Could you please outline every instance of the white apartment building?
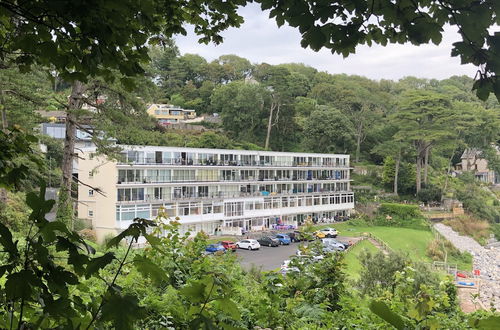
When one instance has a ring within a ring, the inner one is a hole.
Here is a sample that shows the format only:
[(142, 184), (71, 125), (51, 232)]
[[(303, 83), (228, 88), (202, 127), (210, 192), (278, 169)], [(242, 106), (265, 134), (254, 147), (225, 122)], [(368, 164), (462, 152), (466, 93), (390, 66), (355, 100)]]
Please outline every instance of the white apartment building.
[(82, 149), (79, 155), (78, 174), (79, 179), (102, 192), (102, 194), (80, 184), (78, 191), (78, 217), (91, 220), (100, 241), (108, 234), (114, 234), (128, 227), (136, 217), (151, 219), (157, 217), (159, 209), (163, 208), (170, 219), (180, 218), (181, 231), (216, 233), (241, 233), (241, 230), (260, 230), (278, 225), (299, 225), (308, 218), (315, 219), (331, 218), (347, 215), (354, 206), (354, 197), (350, 187), (349, 155), (237, 150), (144, 146), (120, 146), (123, 151), (121, 161), (110, 160), (102, 156), (96, 156), (94, 148)]

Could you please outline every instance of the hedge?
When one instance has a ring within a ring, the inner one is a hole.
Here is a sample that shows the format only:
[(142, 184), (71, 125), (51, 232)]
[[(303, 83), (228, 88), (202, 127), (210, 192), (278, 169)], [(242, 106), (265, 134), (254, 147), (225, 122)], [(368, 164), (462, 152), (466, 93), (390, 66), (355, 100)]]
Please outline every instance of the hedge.
[(394, 218), (405, 219), (409, 219), (422, 218), (422, 215), (418, 206), (410, 204), (386, 203), (382, 203), (379, 208), (378, 212), (382, 215), (388, 215)]

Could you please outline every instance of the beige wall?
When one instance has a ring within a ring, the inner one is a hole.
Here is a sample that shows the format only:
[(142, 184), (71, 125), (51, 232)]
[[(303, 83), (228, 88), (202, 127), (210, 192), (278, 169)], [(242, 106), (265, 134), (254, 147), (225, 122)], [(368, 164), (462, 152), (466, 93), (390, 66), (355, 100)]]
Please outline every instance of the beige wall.
[[(100, 156), (91, 158), (91, 152), (79, 153), (79, 156), (84, 159), (78, 159), (78, 172), (79, 180), (91, 186), (99, 189), (103, 195), (94, 190), (93, 196), (88, 195), (90, 188), (81, 184), (78, 185), (78, 217), (84, 219), (90, 220), (95, 231), (99, 242), (102, 242), (107, 235), (117, 235), (116, 219), (117, 173), (116, 162), (108, 160), (105, 156)], [(89, 215), (89, 211), (93, 211), (93, 216)]]

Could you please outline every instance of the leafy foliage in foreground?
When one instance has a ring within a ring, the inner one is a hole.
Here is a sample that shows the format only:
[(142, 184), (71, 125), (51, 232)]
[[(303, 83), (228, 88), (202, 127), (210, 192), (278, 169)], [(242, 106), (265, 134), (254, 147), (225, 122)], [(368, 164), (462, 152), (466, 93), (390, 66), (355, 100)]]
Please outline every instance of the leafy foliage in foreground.
[[(179, 224), (175, 221), (165, 224), (137, 218), (130, 227), (107, 243), (108, 251), (96, 250), (61, 222), (49, 222), (44, 218), (47, 211), (51, 209), (54, 201), (45, 201), (43, 186), (39, 194), (27, 193), (26, 202), (32, 210), (29, 220), (31, 228), (26, 236), (21, 238), (0, 223), (0, 244), (2, 248), (0, 274), (0, 327), (5, 328), (45, 328), (64, 327), (68, 329), (106, 328), (111, 327), (123, 329), (164, 327), (198, 329), (245, 329), (259, 327), (305, 329), (313, 328), (324, 329), (351, 327), (371, 329), (385, 329), (388, 323), (400, 328), (453, 328), (482, 327), (486, 329), (496, 321), (494, 313), (481, 312), (467, 316), (458, 311), (453, 284), (449, 281), (440, 281), (418, 265), (413, 266), (402, 256), (386, 257), (382, 254), (363, 257), (362, 281), (352, 287), (343, 273), (343, 254), (327, 254), (323, 260), (316, 262), (307, 258), (296, 259), (291, 264), (299, 272), (291, 272), (285, 276), (273, 272), (267, 273), (244, 271), (231, 253), (219, 255), (204, 255), (207, 237), (201, 233), (193, 238), (179, 233)], [(132, 250), (132, 244), (142, 236), (149, 242), (149, 248)], [(362, 296), (357, 293), (357, 288), (361, 288)], [(125, 239), (127, 246), (120, 245)], [(159, 233), (168, 233), (162, 238)]]

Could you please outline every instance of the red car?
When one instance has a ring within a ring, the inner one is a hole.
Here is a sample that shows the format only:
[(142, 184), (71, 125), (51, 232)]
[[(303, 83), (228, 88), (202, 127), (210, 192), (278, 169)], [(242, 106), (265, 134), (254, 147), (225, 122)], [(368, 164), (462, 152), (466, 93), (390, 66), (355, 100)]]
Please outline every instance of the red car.
[(222, 241), (218, 243), (221, 244), (226, 250), (230, 250), (235, 251), (237, 250), (237, 246), (236, 245), (233, 241)]

